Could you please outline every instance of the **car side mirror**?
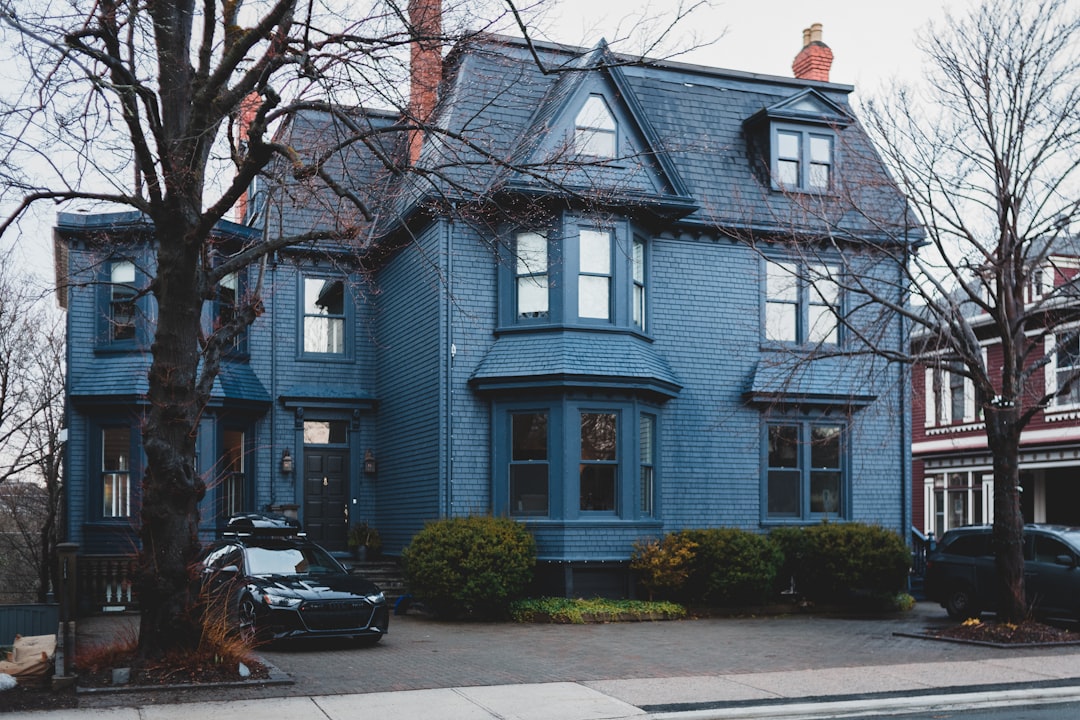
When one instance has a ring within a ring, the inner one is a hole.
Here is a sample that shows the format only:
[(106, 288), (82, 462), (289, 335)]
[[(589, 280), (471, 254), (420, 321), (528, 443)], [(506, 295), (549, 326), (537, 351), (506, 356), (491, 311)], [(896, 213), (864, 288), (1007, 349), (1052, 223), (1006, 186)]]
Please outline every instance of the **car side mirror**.
[(224, 567), (219, 570), (220, 573), (237, 574), (240, 572), (239, 567), (235, 565), (229, 565)]
[(1066, 554), (1057, 555), (1055, 560), (1057, 564), (1072, 568), (1076, 566), (1076, 559), (1072, 555)]

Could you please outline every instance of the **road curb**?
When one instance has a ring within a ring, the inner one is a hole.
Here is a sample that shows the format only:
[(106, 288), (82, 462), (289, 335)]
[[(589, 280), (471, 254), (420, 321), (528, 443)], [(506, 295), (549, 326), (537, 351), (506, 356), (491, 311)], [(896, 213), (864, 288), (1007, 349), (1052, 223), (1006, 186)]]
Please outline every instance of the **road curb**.
[(761, 718), (783, 718), (787, 720), (818, 720), (869, 715), (886, 715), (907, 712), (933, 712), (941, 710), (965, 710), (1008, 706), (1023, 703), (1027, 705), (1048, 704), (1080, 700), (1080, 686), (1021, 688), (995, 691), (935, 694), (901, 697), (871, 698), (856, 700), (826, 700), (810, 702), (803, 701), (780, 704), (716, 708), (652, 713), (637, 717), (650, 720), (755, 720)]

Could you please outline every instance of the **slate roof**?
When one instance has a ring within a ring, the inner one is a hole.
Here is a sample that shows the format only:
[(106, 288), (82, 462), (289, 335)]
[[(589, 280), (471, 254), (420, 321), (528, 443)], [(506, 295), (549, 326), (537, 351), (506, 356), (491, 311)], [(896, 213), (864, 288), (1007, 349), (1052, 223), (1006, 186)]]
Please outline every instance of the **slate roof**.
[[(437, 119), (453, 133), (468, 138), (479, 151), (448, 140), (426, 143), (418, 165), (443, 168), (449, 181), (477, 192), (490, 192), (509, 179), (497, 164), (520, 159), (522, 145), (533, 146), (541, 128), (552, 128), (569, 94), (593, 73), (608, 74), (629, 96), (622, 99), (643, 113), (658, 146), (649, 150), (664, 154), (697, 206), (687, 221), (724, 228), (821, 230), (816, 215), (824, 209), (838, 229), (858, 237), (872, 237), (879, 221), (894, 223), (898, 232), (914, 224), (901, 194), (897, 191), (863, 131), (856, 122), (838, 130), (836, 177), (845, 185), (832, 197), (788, 195), (770, 189), (767, 179), (757, 173), (745, 123), (760, 112), (812, 89), (850, 115), (850, 86), (762, 75), (667, 62), (615, 65), (603, 62), (598, 70), (582, 71), (583, 58), (594, 58), (597, 51), (544, 44), (536, 45), (541, 62), (554, 71), (543, 74), (520, 39), (490, 37), (452, 52)], [(575, 168), (566, 168), (566, 157), (553, 159), (549, 168), (534, 156), (537, 170), (568, 186), (575, 186)], [(573, 127), (573, 115), (562, 118), (563, 126)], [(813, 208), (803, 207), (805, 199), (812, 199)], [(650, 162), (648, 152), (638, 161)]]
[(653, 347), (651, 343), (627, 334), (565, 331), (501, 335), (478, 366), (470, 380), (477, 387), (483, 389), (502, 389), (510, 387), (564, 387), (582, 385), (593, 387), (614, 387), (647, 390), (673, 398), (683, 385), (667, 362)]
[[(851, 86), (660, 61), (642, 61), (612, 54), (603, 42), (591, 49), (543, 43), (534, 44), (543, 70), (520, 38), (486, 35), (456, 47), (446, 59), (443, 83), (432, 123), (447, 133), (426, 137), (417, 166), (422, 172), (391, 176), (370, 148), (352, 145), (329, 168), (379, 210), (379, 227), (364, 239), (393, 232), (402, 221), (431, 202), (468, 201), (509, 191), (553, 195), (575, 193), (600, 205), (623, 207), (635, 212), (662, 207), (669, 219), (731, 232), (831, 234), (864, 240), (917, 242), (922, 236), (916, 221), (850, 109)], [(760, 152), (751, 141), (752, 120), (774, 108), (777, 116), (789, 113), (791, 102), (811, 91), (845, 120), (835, 125), (838, 192), (826, 195), (775, 192), (760, 165)], [(601, 89), (618, 105), (617, 114), (628, 114), (634, 154), (614, 163), (618, 169), (587, 167), (567, 153), (564, 131), (572, 130), (576, 108), (567, 104), (583, 88), (591, 93)], [(305, 190), (290, 180), (290, 195), (270, 217), (272, 235), (356, 223), (356, 213), (335, 216), (346, 206), (326, 190)], [(298, 148), (313, 144), (324, 149), (347, 134), (343, 124), (323, 113), (307, 112), (296, 117), (286, 131), (288, 144)], [(377, 111), (354, 110), (354, 121), (385, 129), (397, 122), (394, 115)], [(402, 131), (375, 136), (376, 150), (400, 157)]]
[(827, 357), (815, 357), (810, 363), (805, 355), (780, 353), (765, 354), (755, 367), (746, 396), (752, 402), (763, 404), (794, 402), (804, 405), (823, 405), (847, 407), (861, 407), (873, 401), (877, 394), (873, 388), (874, 374), (870, 366), (872, 359), (847, 356)]
[[(75, 404), (102, 401), (114, 402), (138, 400), (146, 397), (149, 388), (147, 374), (150, 363), (149, 354), (117, 354), (97, 356), (91, 370), (70, 380), (69, 396)], [(268, 405), (271, 400), (269, 393), (247, 363), (224, 362), (215, 381), (211, 394), (211, 405), (227, 399), (232, 404)]]

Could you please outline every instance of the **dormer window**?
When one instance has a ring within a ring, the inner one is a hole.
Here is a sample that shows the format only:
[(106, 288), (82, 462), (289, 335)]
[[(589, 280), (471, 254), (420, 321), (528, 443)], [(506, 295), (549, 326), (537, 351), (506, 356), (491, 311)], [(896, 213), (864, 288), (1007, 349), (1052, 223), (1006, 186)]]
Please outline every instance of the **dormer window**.
[(791, 191), (824, 192), (830, 189), (833, 163), (833, 135), (783, 127), (775, 127), (773, 141), (774, 148), (772, 174), (774, 185), (779, 189)]
[(615, 158), (617, 145), (617, 124), (606, 102), (600, 95), (590, 95), (576, 117), (575, 126), (574, 147), (579, 154), (608, 159)]
[(765, 108), (746, 120), (745, 124), (752, 161), (756, 163), (773, 190), (804, 193), (827, 193), (835, 187), (836, 147), (838, 136), (852, 121), (845, 108), (815, 90), (807, 90), (795, 96)]

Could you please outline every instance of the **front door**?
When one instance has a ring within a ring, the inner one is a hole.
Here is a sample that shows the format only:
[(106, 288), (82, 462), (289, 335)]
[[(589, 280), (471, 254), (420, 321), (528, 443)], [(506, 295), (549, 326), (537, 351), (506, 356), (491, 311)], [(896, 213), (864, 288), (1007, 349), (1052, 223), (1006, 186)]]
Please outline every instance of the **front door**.
[(348, 484), (349, 454), (347, 449), (306, 448), (304, 456), (304, 509), (305, 529), (309, 538), (330, 550), (346, 550), (347, 519), (347, 504), (346, 499)]

